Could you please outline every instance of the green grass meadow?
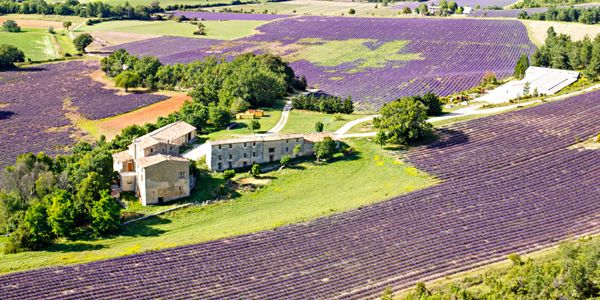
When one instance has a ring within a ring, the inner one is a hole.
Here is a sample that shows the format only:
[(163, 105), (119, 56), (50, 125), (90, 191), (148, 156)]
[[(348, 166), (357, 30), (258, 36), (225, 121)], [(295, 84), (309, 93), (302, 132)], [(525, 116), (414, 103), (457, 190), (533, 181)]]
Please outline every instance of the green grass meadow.
[(0, 42), (13, 45), (20, 49), (25, 53), (26, 59), (29, 59), (33, 61), (44, 61), (62, 57), (65, 52), (75, 53), (73, 44), (67, 36), (60, 36), (59, 30), (55, 35), (51, 34), (45, 29), (35, 29), (23, 28), (21, 32), (14, 33), (10, 32), (0, 32)]
[(225, 40), (231, 40), (243, 37), (252, 34), (255, 28), (267, 22), (261, 21), (241, 21), (237, 20), (223, 21), (201, 21), (205, 26), (206, 35), (199, 36), (192, 33), (197, 30), (197, 26), (186, 22), (164, 21), (140, 21), (127, 20), (123, 21), (115, 21), (103, 22), (98, 24), (81, 26), (77, 31), (102, 31), (131, 33), (189, 37), (218, 39)]
[(281, 133), (315, 133), (315, 124), (321, 121), (324, 125), (324, 132), (332, 132), (338, 129), (348, 122), (357, 119), (364, 117), (364, 115), (359, 115), (355, 114), (349, 115), (345, 114), (341, 114), (343, 120), (336, 120), (335, 115), (333, 114), (328, 114), (303, 110), (291, 110), (289, 116), (288, 120)]
[[(388, 156), (386, 151), (369, 141), (356, 139), (347, 142), (358, 151), (356, 156), (347, 158), (339, 157), (328, 164), (317, 164), (312, 161), (305, 161), (291, 168), (264, 174), (262, 179), (269, 182), (256, 191), (237, 191), (232, 200), (203, 206), (193, 206), (142, 222), (129, 225), (117, 236), (101, 240), (77, 241), (61, 240), (58, 244), (43, 251), (29, 252), (8, 255), (0, 254), (0, 274), (48, 266), (82, 263), (181, 245), (196, 243), (276, 228), (283, 225), (305, 221), (364, 206), (435, 184), (436, 180), (412, 167)], [(209, 198), (223, 180), (216, 176), (198, 182), (199, 191), (190, 197), (192, 201), (202, 201)]]

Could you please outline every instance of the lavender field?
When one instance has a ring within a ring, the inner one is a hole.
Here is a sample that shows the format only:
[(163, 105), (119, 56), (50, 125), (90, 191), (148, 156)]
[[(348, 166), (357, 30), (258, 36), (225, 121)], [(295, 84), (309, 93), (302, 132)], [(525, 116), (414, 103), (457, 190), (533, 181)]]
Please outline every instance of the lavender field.
[[(454, 2), (456, 2), (458, 6), (465, 6), (475, 8), (478, 4), (482, 8), (490, 7), (491, 6), (495, 6), (504, 7), (512, 4), (516, 2), (516, 0), (458, 0)], [(395, 4), (391, 9), (401, 9), (405, 7), (408, 7), (412, 9), (417, 8), (421, 3), (425, 3), (429, 5), (434, 4), (439, 4), (440, 1), (426, 1), (422, 2), (414, 1), (400, 1)]]
[(542, 13), (548, 10), (548, 8), (544, 7), (534, 8), (517, 9), (495, 10), (478, 10), (473, 12), (468, 16), (475, 17), (501, 18), (517, 18), (519, 14), (523, 11), (527, 12), (530, 15), (536, 13)]
[(225, 13), (215, 12), (193, 11), (177, 11), (173, 13), (176, 16), (184, 16), (189, 19), (207, 20), (244, 20), (265, 21), (269, 21), (277, 19), (289, 17), (289, 15), (271, 14), (263, 14), (255, 13), (257, 14), (239, 13)]
[(443, 129), (439, 142), (411, 149), (407, 158), (419, 168), (431, 172), (444, 180), (441, 184), (381, 203), (306, 223), (281, 227), (276, 230), (76, 266), (50, 268), (0, 276), (0, 293), (7, 299), (69, 299), (108, 298), (231, 299), (355, 299), (376, 298), (387, 285), (399, 290), (422, 280), (436, 278), (506, 258), (509, 253), (521, 253), (556, 244), (561, 240), (580, 235), (600, 232), (600, 151), (568, 149), (578, 138), (586, 139), (600, 132), (600, 92), (596, 92), (527, 109), (480, 119)]
[(11, 71), (0, 72), (0, 121), (2, 125), (0, 131), (2, 138), (0, 142), (0, 167), (12, 164), (17, 155), (26, 152), (36, 152), (43, 151), (49, 154), (63, 153), (76, 141), (72, 136), (75, 132), (74, 127), (65, 114), (74, 109), (83, 116), (90, 119), (97, 119), (116, 115), (165, 99), (165, 97), (145, 94), (133, 94), (125, 96), (116, 95), (114, 90), (104, 89), (101, 84), (92, 80), (88, 74), (99, 69), (99, 63), (95, 61), (73, 61), (68, 62), (40, 65)]
[[(350, 96), (364, 109), (376, 109), (385, 103), (400, 97), (432, 91), (442, 95), (447, 95), (465, 90), (477, 85), (486, 71), (494, 71), (500, 79), (511, 75), (517, 59), (522, 53), (531, 54), (536, 48), (529, 40), (525, 27), (518, 21), (459, 19), (405, 19), (322, 17), (299, 17), (273, 21), (258, 28), (260, 33), (244, 38), (207, 47), (203, 45), (194, 50), (188, 50), (168, 55), (160, 46), (150, 47), (144, 42), (132, 43), (125, 46), (134, 53), (159, 55), (164, 63), (186, 62), (209, 55), (231, 56), (250, 51), (257, 53), (271, 52), (282, 56), (289, 61), (297, 74), (306, 76), (310, 85), (335, 95)], [(187, 43), (185, 39), (171, 43)], [(161, 40), (154, 45), (166, 44)]]

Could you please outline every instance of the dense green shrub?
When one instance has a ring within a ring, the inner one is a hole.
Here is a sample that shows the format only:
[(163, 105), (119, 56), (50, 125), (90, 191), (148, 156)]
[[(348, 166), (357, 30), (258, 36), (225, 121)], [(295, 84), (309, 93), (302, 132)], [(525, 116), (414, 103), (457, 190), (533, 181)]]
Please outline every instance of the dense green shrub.
[(374, 118), (374, 125), (380, 132), (381, 139), (386, 143), (401, 144), (409, 144), (420, 140), (431, 133), (432, 127), (427, 121), (428, 117), (427, 111), (427, 107), (421, 102), (412, 97), (409, 97), (396, 100), (385, 105), (380, 109), (380, 117)]
[(303, 95), (292, 98), (292, 105), (294, 109), (299, 109), (323, 112), (331, 114), (336, 113), (352, 114), (354, 111), (354, 106), (352, 101), (350, 97), (345, 98), (327, 95), (320, 93), (313, 93), (311, 94)]
[(9, 32), (19, 32), (21, 31), (21, 27), (13, 20), (7, 20), (3, 22), (2, 26), (0, 26), (0, 31)]
[(23, 51), (14, 46), (6, 44), (0, 44), (0, 69), (2, 69), (14, 67), (14, 64), (18, 62), (25, 62), (25, 56)]

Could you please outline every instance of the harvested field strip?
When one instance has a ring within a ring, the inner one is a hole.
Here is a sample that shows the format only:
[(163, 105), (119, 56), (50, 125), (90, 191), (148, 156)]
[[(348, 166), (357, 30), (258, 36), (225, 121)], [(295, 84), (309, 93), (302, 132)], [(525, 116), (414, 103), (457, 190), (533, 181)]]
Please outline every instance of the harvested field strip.
[[(246, 298), (277, 299), (339, 298), (354, 299), (375, 298), (387, 285), (399, 290), (425, 278), (435, 278), (471, 267), (503, 259), (511, 252), (521, 253), (553, 244), (573, 236), (600, 231), (598, 220), (600, 213), (600, 151), (567, 149), (579, 137), (590, 137), (600, 132), (600, 91), (530, 108), (467, 122), (445, 129), (439, 142), (409, 150), (408, 157), (417, 167), (430, 171), (446, 180), (441, 184), (364, 208), (302, 224), (286, 226), (273, 230), (174, 249), (147, 253), (80, 266), (51, 268), (0, 277), (0, 290), (6, 298), (33, 299), (44, 297), (78, 298), (99, 296), (114, 297), (203, 298), (207, 299)], [(142, 276), (153, 284), (128, 280), (133, 276)]]

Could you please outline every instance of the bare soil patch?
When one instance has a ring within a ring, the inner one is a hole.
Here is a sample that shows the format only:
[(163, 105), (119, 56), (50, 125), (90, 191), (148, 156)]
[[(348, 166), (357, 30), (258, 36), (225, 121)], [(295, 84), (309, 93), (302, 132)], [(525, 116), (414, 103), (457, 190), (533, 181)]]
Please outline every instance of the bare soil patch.
[(91, 51), (96, 51), (100, 50), (105, 47), (126, 43), (144, 40), (146, 39), (159, 37), (161, 35), (143, 34), (130, 33), (118, 32), (114, 32), (97, 31), (89, 33), (94, 37), (94, 42), (87, 49)]
[(186, 101), (191, 101), (191, 97), (184, 93), (178, 92), (162, 92), (161, 94), (169, 95), (171, 98), (125, 114), (99, 121), (97, 125), (99, 134), (106, 135), (107, 139), (111, 139), (121, 132), (121, 130), (130, 125), (143, 125), (147, 123), (151, 123), (156, 122), (157, 118), (161, 116), (166, 116), (171, 113), (179, 110), (183, 106)]
[(48, 28), (51, 26), (55, 29), (63, 29), (62, 23), (60, 22), (54, 21), (40, 20), (18, 19), (0, 17), (0, 23), (2, 23), (7, 20), (9, 19), (13, 20), (20, 26), (24, 28)]

